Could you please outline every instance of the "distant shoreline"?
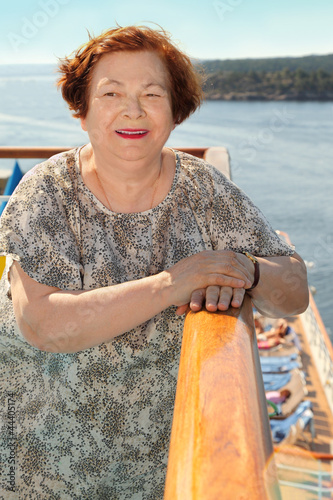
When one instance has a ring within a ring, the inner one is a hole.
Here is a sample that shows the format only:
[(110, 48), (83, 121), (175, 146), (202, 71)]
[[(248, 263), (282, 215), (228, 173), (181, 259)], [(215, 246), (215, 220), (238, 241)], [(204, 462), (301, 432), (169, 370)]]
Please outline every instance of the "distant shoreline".
[(246, 60), (203, 61), (202, 66), (205, 76), (204, 90), (207, 100), (246, 101), (294, 101), (301, 102), (312, 101), (329, 102), (333, 101), (333, 54), (325, 56), (310, 56), (298, 58), (285, 58)]
[(216, 93), (217, 94), (207, 95), (205, 97), (205, 101), (236, 101), (259, 102), (279, 101), (298, 102), (333, 102), (333, 93), (330, 95), (321, 96), (321, 95), (314, 96), (314, 95), (305, 96), (303, 95), (301, 96), (284, 94), (280, 95), (269, 95), (246, 93), (242, 94), (232, 93), (224, 94), (224, 95)]

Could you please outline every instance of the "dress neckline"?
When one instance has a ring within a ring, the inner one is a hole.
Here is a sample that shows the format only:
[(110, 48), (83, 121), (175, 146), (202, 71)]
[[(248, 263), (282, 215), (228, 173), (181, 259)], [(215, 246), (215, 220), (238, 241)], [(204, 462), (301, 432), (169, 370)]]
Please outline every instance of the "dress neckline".
[(172, 151), (175, 157), (176, 166), (173, 181), (171, 187), (169, 191), (165, 197), (159, 204), (152, 208), (145, 211), (139, 212), (123, 213), (125, 212), (116, 212), (112, 211), (104, 205), (86, 185), (82, 179), (80, 163), (80, 152), (86, 145), (87, 144), (77, 147), (75, 151), (75, 171), (77, 176), (79, 188), (86, 193), (94, 204), (98, 206), (102, 211), (107, 213), (116, 217), (125, 217), (147, 215), (155, 214), (165, 206), (169, 204), (169, 202), (172, 197), (177, 185), (180, 172), (180, 159), (179, 152), (169, 147), (166, 148)]

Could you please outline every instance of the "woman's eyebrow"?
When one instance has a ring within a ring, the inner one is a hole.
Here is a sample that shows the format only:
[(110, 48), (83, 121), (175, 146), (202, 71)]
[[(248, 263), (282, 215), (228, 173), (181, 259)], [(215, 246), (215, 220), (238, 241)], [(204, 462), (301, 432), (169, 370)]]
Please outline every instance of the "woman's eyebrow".
[(146, 89), (153, 86), (155, 87), (159, 87), (164, 90), (166, 91), (167, 89), (165, 86), (160, 83), (156, 82), (150, 82), (143, 86), (145, 87), (142, 88)]
[(99, 86), (102, 86), (111, 84), (115, 84), (121, 86), (125, 85), (123, 83), (118, 81), (114, 79), (105, 78), (100, 82)]
[[(112, 84), (113, 85), (124, 86), (124, 83), (114, 79), (105, 78), (99, 83), (98, 88), (108, 85)], [(167, 91), (167, 88), (162, 84), (158, 82), (149, 82), (146, 84), (144, 84), (142, 88), (146, 90), (147, 89), (151, 87), (158, 87), (162, 89), (163, 91)]]

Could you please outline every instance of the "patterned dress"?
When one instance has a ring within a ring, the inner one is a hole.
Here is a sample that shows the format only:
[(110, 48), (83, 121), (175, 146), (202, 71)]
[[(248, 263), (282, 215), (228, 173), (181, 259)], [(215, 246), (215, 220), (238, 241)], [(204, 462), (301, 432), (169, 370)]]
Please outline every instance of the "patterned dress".
[[(159, 500), (163, 494), (184, 318), (175, 314), (175, 307), (170, 307), (148, 321), (106, 343), (72, 354), (42, 352), (27, 343), (17, 326), (8, 290), (9, 286), (6, 272), (1, 280), (0, 369), (1, 390), (0, 469), (0, 497), (7, 499), (38, 499), (79, 500), (84, 499)], [(138, 279), (155, 274), (173, 265), (183, 258), (207, 249), (227, 249), (241, 252), (247, 250), (258, 256), (292, 255), (294, 250), (281, 241), (260, 212), (240, 189), (207, 163), (184, 153), (176, 152), (176, 170), (172, 186), (166, 198), (155, 208), (136, 214), (117, 214), (107, 209), (82, 182), (79, 166), (79, 148), (53, 157), (37, 166), (25, 175), (2, 216), (0, 231), (0, 254), (7, 255), (8, 268), (13, 259), (18, 260), (24, 271), (38, 282), (65, 290), (88, 290)], [(100, 312), (92, 308), (82, 311), (82, 321)]]

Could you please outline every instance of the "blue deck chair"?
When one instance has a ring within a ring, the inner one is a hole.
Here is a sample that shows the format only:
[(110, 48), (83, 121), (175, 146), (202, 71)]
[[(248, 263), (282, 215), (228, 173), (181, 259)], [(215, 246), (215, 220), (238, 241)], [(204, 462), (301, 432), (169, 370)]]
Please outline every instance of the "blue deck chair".
[(263, 373), (263, 379), (265, 391), (275, 391), (280, 389), (286, 385), (288, 384), (288, 383), (291, 379), (291, 375), (290, 371), (285, 373)]
[(262, 373), (278, 373), (290, 371), (295, 368), (301, 368), (301, 364), (297, 360), (297, 355), (295, 354), (290, 355), (292, 356), (270, 357), (260, 358)]
[(269, 364), (274, 364), (274, 363), (278, 364), (278, 365), (287, 363), (292, 361), (296, 361), (298, 357), (298, 353), (292, 353), (292, 354), (284, 356), (276, 356), (264, 357), (260, 358), (260, 361), (262, 365), (266, 363)]
[(314, 438), (313, 414), (311, 410), (313, 404), (309, 401), (302, 401), (298, 406), (294, 413), (293, 413), (288, 417), (282, 420), (271, 419), (270, 422), (273, 440), (275, 443), (279, 443), (288, 437), (292, 426), (298, 423), (300, 424), (300, 429), (305, 429), (309, 424), (312, 436)]
[[(23, 174), (19, 165), (17, 161), (16, 161), (14, 166), (13, 171), (6, 184), (5, 189), (3, 194), (8, 196), (12, 194), (23, 176)], [(7, 203), (6, 201), (1, 203), (0, 210), (0, 215), (1, 215)]]

